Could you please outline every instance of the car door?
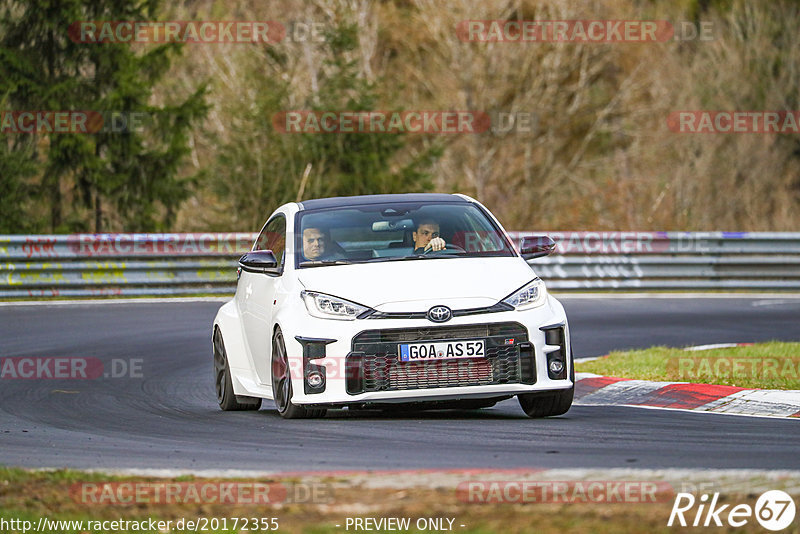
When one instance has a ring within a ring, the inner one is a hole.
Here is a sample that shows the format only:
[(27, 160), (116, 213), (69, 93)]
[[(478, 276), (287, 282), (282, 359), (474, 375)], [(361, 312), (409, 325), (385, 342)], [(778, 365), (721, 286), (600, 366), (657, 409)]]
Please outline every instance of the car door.
[[(281, 275), (273, 275), (241, 271), (237, 295), (244, 332), (252, 367), (255, 371), (260, 383), (269, 385), (271, 378), (270, 372), (271, 350), (271, 325), (277, 284), (281, 284)], [(278, 261), (282, 272), (284, 264), (286, 237), (286, 217), (282, 214), (276, 214), (263, 228), (252, 250), (271, 250)]]

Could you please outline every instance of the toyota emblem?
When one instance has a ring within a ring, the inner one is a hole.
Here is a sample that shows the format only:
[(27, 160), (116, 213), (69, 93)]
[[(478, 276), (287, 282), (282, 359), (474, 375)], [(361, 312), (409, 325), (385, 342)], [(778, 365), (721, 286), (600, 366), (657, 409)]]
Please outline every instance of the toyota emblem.
[(430, 309), (427, 314), (428, 319), (433, 322), (440, 323), (448, 321), (451, 319), (452, 315), (450, 308), (443, 306), (435, 306)]

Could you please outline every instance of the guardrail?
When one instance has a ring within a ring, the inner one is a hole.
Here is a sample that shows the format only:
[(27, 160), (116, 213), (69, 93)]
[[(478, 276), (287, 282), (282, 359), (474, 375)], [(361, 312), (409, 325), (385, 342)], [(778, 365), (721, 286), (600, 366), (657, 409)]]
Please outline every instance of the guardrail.
[(0, 285), (0, 298), (41, 297), (128, 296), (195, 295), (200, 294), (233, 294), (236, 282), (236, 259), (250, 248), (256, 237), (256, 233), (196, 233), (192, 234), (100, 234), (0, 236)]
[[(0, 298), (169, 295), (232, 294), (236, 281), (236, 260), (255, 240), (255, 233), (197, 233), (193, 234), (103, 234), (0, 236)], [(800, 290), (800, 233), (658, 232), (511, 232), (517, 245), (524, 235), (550, 235), (559, 244), (555, 254), (529, 262), (550, 288), (561, 290), (611, 289), (654, 290)]]
[[(694, 290), (800, 290), (800, 233), (688, 232), (548, 232), (558, 245), (556, 254), (529, 262), (550, 287), (564, 290), (577, 289)], [(518, 242), (524, 235), (538, 235), (534, 232), (513, 232), (512, 237)]]

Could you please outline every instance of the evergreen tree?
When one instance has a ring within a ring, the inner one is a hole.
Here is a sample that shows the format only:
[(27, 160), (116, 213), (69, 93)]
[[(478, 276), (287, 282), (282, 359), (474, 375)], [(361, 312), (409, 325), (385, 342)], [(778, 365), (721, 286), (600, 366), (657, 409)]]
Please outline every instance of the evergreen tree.
[[(169, 227), (177, 207), (190, 194), (193, 178), (179, 177), (179, 164), (189, 150), (188, 134), (193, 125), (206, 114), (205, 87), (201, 87), (182, 102), (160, 107), (149, 105), (153, 86), (167, 73), (172, 59), (180, 50), (179, 44), (150, 45), (138, 53), (130, 43), (75, 43), (68, 34), (70, 24), (79, 21), (156, 20), (159, 3), (111, 0), (44, 0), (34, 3), (0, 0), (0, 96), (6, 103), (5, 110), (91, 111), (102, 112), (107, 122), (112, 116), (130, 122), (132, 116), (147, 117), (144, 128), (108, 129), (109, 123), (98, 133), (10, 134), (5, 151), (0, 151), (0, 168), (13, 166), (15, 161), (29, 157), (34, 169), (24, 168), (37, 179), (28, 188), (34, 205), (28, 212), (38, 231), (66, 232), (95, 230), (155, 231)], [(2, 225), (16, 231), (30, 231), (19, 217)], [(8, 178), (8, 187), (17, 191), (22, 178)], [(35, 205), (46, 206), (47, 217), (37, 217)], [(0, 206), (19, 202), (11, 197), (0, 197)], [(15, 208), (2, 206), (0, 213), (13, 213)]]

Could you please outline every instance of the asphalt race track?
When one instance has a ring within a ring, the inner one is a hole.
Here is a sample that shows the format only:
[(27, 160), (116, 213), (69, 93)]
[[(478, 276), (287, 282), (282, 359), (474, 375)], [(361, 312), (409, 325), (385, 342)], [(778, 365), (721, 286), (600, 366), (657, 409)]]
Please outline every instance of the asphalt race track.
[[(528, 420), (513, 399), (486, 410), (397, 414), (333, 411), (322, 421), (283, 421), (269, 402), (256, 413), (223, 413), (218, 409), (213, 391), (209, 327), (219, 302), (164, 302), (0, 307), (0, 357), (91, 357), (101, 359), (108, 370), (112, 359), (141, 359), (141, 376), (87, 380), (0, 379), (0, 464), (38, 467), (112, 468), (235, 469), (274, 471), (446, 468), (578, 467), (800, 469), (800, 421), (617, 407), (574, 406), (565, 416), (544, 420)], [(570, 318), (576, 357), (598, 356), (612, 349), (637, 348), (660, 344), (678, 346), (710, 343), (800, 339), (800, 298), (596, 298), (562, 297)]]

